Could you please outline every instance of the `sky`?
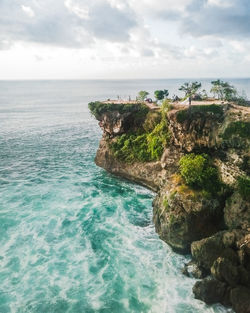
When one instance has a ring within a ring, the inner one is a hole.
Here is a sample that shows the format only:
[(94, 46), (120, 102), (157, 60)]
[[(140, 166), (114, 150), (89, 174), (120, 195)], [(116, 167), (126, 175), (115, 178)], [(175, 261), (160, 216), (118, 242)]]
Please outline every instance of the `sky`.
[(244, 0), (0, 0), (0, 79), (110, 79), (163, 78), (250, 77), (250, 0)]

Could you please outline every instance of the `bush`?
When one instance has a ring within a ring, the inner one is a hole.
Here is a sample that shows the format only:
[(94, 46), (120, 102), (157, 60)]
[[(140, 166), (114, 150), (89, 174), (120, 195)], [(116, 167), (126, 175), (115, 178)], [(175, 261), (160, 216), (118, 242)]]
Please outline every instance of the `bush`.
[(250, 106), (250, 101), (249, 101), (243, 97), (242, 96), (238, 96), (240, 97), (233, 98), (231, 101), (235, 103), (236, 105), (248, 107)]
[(250, 199), (250, 178), (247, 176), (240, 176), (242, 177), (238, 177), (237, 182), (237, 188), (239, 192), (243, 199), (248, 200)]
[(149, 109), (146, 105), (139, 103), (106, 103), (97, 101), (95, 102), (89, 102), (88, 107), (91, 112), (96, 118), (104, 113), (108, 112), (117, 111), (122, 114), (122, 113), (133, 112), (139, 112), (144, 115), (149, 111)]
[(144, 162), (155, 161), (159, 160), (170, 138), (167, 125), (167, 121), (164, 117), (163, 113), (161, 119), (156, 125), (151, 132), (147, 132), (141, 133), (138, 130), (137, 134), (124, 134), (116, 138), (111, 144), (111, 148), (114, 153), (115, 157), (126, 162), (131, 163), (137, 161)]
[(191, 154), (186, 155), (181, 158), (179, 163), (180, 167), (180, 173), (184, 180), (187, 185), (195, 189), (204, 190), (208, 191), (212, 193), (216, 193), (220, 188), (220, 182), (217, 168), (212, 165), (208, 155), (204, 154), (199, 155)]
[(190, 109), (188, 109), (182, 110), (177, 113), (177, 121), (178, 123), (182, 123), (186, 120), (193, 117), (191, 116), (197, 113), (205, 114), (210, 113), (212, 113), (221, 116), (223, 115), (223, 107), (220, 105), (212, 104), (210, 105), (199, 105), (191, 106)]
[(242, 138), (249, 138), (250, 136), (250, 122), (246, 122), (238, 121), (237, 122), (233, 122), (229, 124), (222, 136), (224, 140), (225, 139), (229, 139), (233, 136), (236, 135)]

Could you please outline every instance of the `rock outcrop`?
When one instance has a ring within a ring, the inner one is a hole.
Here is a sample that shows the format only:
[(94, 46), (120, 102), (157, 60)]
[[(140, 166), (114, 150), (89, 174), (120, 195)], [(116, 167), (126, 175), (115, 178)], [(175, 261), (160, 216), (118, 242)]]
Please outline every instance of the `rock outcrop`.
[(106, 138), (104, 137), (101, 141), (95, 158), (95, 162), (98, 166), (102, 167), (111, 173), (125, 178), (132, 181), (140, 184), (156, 192), (158, 191), (164, 179), (166, 170), (162, 169), (160, 162), (138, 163), (127, 164), (124, 167), (124, 162), (120, 161), (119, 159), (115, 158), (110, 148)]
[[(209, 304), (219, 302), (225, 305), (231, 305), (236, 313), (250, 313), (250, 227), (249, 186), (249, 179), (241, 191), (237, 182), (237, 178), (249, 175), (250, 108), (242, 107), (231, 104), (224, 105), (194, 106), (189, 110), (182, 108), (175, 108), (167, 113), (168, 127), (170, 138), (159, 161), (141, 162), (137, 161), (127, 162), (117, 157), (111, 147), (122, 134), (140, 133), (142, 128), (145, 133), (159, 122), (159, 112), (139, 114), (138, 106), (130, 111), (114, 109), (110, 111), (104, 111), (96, 116), (103, 131), (103, 137), (96, 155), (95, 161), (97, 165), (116, 175), (121, 176), (145, 186), (156, 192), (156, 197), (153, 203), (153, 218), (156, 230), (162, 240), (169, 244), (175, 251), (182, 253), (191, 253), (193, 261), (185, 266), (183, 271), (186, 275), (202, 279), (196, 283), (193, 289), (195, 297)], [(208, 154), (219, 171), (221, 182), (220, 191), (211, 194), (203, 190), (195, 190), (186, 185), (179, 173), (179, 160), (189, 153)]]
[(157, 233), (159, 234), (160, 238), (169, 244), (175, 251), (183, 253), (189, 253), (191, 244), (194, 241), (212, 235), (222, 228), (223, 212), (223, 204), (217, 199), (206, 199), (199, 195), (195, 195), (187, 193), (179, 188), (170, 179), (167, 185), (160, 190), (154, 201), (154, 211), (153, 218)]
[(237, 191), (233, 193), (233, 195), (227, 200), (226, 205), (224, 211), (224, 217), (226, 226), (230, 229), (235, 228), (239, 228), (246, 229), (249, 227), (250, 223), (250, 203), (244, 199), (243, 199), (241, 195)]

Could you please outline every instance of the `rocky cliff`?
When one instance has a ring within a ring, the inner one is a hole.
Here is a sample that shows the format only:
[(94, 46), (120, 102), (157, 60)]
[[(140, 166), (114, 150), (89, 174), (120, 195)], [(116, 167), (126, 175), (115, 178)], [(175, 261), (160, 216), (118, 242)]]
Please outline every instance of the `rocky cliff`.
[(156, 230), (160, 237), (176, 251), (180, 253), (192, 253), (193, 260), (190, 264), (186, 264), (183, 271), (187, 275), (194, 276), (202, 280), (197, 282), (193, 288), (194, 296), (209, 304), (219, 302), (225, 305), (232, 305), (236, 312), (250, 312), (250, 217), (249, 196), (250, 192), (249, 163), (250, 109), (232, 104), (194, 106), (189, 110), (185, 108), (170, 108), (169, 104), (160, 110), (151, 111), (143, 105), (126, 106), (125, 104), (105, 106), (101, 103), (92, 103), (89, 108), (98, 120), (104, 133), (95, 160), (97, 165), (110, 172), (141, 184), (157, 192), (153, 205), (153, 218)]

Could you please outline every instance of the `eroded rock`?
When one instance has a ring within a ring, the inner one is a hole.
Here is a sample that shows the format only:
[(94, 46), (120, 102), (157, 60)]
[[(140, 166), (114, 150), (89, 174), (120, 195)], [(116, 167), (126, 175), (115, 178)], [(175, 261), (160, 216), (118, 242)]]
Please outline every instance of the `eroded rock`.
[(250, 205), (249, 201), (244, 200), (239, 193), (240, 192), (236, 192), (227, 200), (226, 205), (224, 211), (224, 215), (226, 226), (229, 228), (241, 228), (246, 229), (249, 227), (250, 223)]
[(195, 298), (203, 301), (208, 304), (221, 303), (225, 300), (224, 299), (226, 292), (227, 288), (226, 284), (217, 280), (208, 278), (210, 279), (205, 279), (201, 281), (197, 281), (193, 287), (193, 291)]
[(159, 196), (154, 203), (154, 215), (153, 219), (155, 224), (156, 230), (162, 240), (168, 243), (174, 250), (182, 253), (186, 253), (190, 252), (190, 244), (194, 241), (210, 235), (216, 232), (220, 229), (222, 218), (222, 208), (220, 202), (215, 199), (208, 200), (203, 198), (195, 199), (184, 193), (175, 192), (174, 194), (170, 192)]
[(242, 286), (239, 286), (231, 290), (230, 297), (231, 302), (234, 310), (235, 310), (236, 313), (250, 313), (250, 289)]
[(188, 263), (184, 265), (184, 267), (182, 271), (183, 274), (189, 277), (195, 278), (197, 279), (201, 279), (207, 276), (208, 275), (208, 271), (207, 271), (203, 268), (198, 266), (197, 263), (196, 264), (193, 260)]

